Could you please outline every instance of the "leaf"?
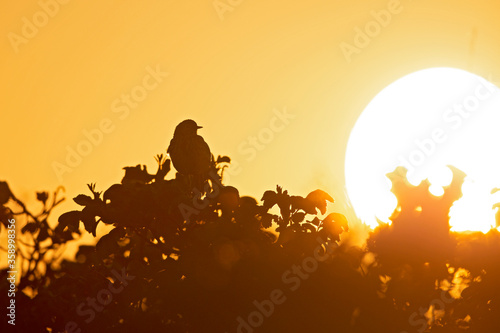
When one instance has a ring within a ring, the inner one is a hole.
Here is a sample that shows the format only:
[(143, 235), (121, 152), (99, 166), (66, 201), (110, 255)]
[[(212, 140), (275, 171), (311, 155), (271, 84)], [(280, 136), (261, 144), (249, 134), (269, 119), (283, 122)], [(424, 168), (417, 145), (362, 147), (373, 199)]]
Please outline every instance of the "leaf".
[(0, 182), (0, 204), (4, 204), (7, 203), (12, 194), (8, 185), (7, 182), (1, 181)]
[(287, 243), (297, 238), (297, 233), (291, 228), (285, 228), (280, 231), (279, 237), (277, 241), (277, 244), (282, 245)]
[(86, 231), (90, 233), (95, 237), (96, 237), (96, 230), (97, 224), (95, 220), (95, 219), (90, 218), (86, 218), (82, 221), (84, 225)]
[(54, 232), (52, 236), (52, 242), (54, 245), (57, 244), (63, 244), (73, 239), (72, 233), (74, 232), (75, 233), (80, 234), (80, 232), (77, 225), (76, 230), (73, 231), (69, 229), (65, 230), (60, 226), (62, 225), (58, 225), (54, 230)]
[(239, 204), (240, 199), (238, 190), (234, 187), (230, 186), (224, 186), (220, 191), (218, 198), (217, 196), (217, 201), (221, 204), (223, 208), (227, 208), (233, 210), (237, 208)]
[(36, 192), (37, 200), (43, 203), (44, 205), (48, 199), (48, 192), (42, 191), (44, 192)]
[(7, 229), (10, 224), (9, 221), (13, 216), (12, 217), (12, 212), (8, 207), (2, 206), (0, 204), (0, 223), (4, 225)]
[(125, 228), (121, 227), (116, 227), (110, 231), (108, 235), (117, 241), (122, 238), (126, 235), (126, 232)]
[(77, 232), (79, 227), (79, 223), (81, 219), (82, 213), (79, 211), (71, 211), (61, 215), (58, 220), (59, 224), (59, 225), (63, 230), (66, 226), (72, 232)]
[(38, 241), (41, 242), (45, 240), (50, 237), (50, 236), (48, 232), (48, 227), (43, 227), (43, 225), (40, 229), (40, 231), (37, 238)]
[(96, 251), (101, 254), (101, 255), (106, 256), (112, 253), (118, 253), (120, 249), (119, 245), (118, 245), (116, 240), (112, 235), (108, 234), (103, 236), (102, 236), (100, 240), (97, 242), (96, 247)]
[(222, 163), (230, 163), (231, 159), (227, 156), (223, 156), (219, 155), (216, 162), (217, 164)]
[(319, 226), (320, 222), (321, 222), (318, 217), (316, 217), (311, 221), (310, 222), (310, 223), (316, 226)]
[(246, 196), (241, 196), (239, 202), (240, 210), (242, 210), (249, 214), (253, 216), (254, 215), (259, 211), (260, 207), (256, 199), (252, 197)]
[(276, 192), (268, 190), (269, 191), (264, 192), (263, 196), (261, 200), (264, 203), (263, 206), (266, 210), (268, 210), (274, 206), (278, 201), (278, 196)]
[(149, 183), (152, 179), (153, 181), (154, 176), (148, 173), (147, 168), (144, 164), (141, 168), (141, 165), (138, 165), (134, 167), (126, 167), (122, 168), (125, 170), (125, 175), (121, 182), (123, 183), (121, 184), (132, 183), (139, 183), (144, 184)]
[(321, 214), (325, 214), (326, 213), (327, 201), (334, 202), (334, 199), (327, 193), (319, 189), (312, 192), (307, 195), (306, 199), (310, 201), (314, 204), (314, 206), (320, 210)]
[(96, 237), (96, 231), (97, 225), (94, 214), (92, 214), (91, 210), (87, 210), (87, 206), (86, 208), (84, 208), (81, 215), (82, 221), (84, 225), (86, 231), (90, 233), (95, 237)]
[(329, 222), (333, 222), (333, 221), (337, 223), (346, 231), (350, 230), (349, 229), (348, 226), (348, 222), (346, 217), (342, 214), (338, 213), (330, 213), (324, 220), (323, 222), (325, 223), (325, 221)]
[(307, 199), (300, 196), (291, 196), (290, 199), (291, 204), (293, 209), (300, 209), (304, 211), (308, 214), (316, 214), (317, 212), (314, 203), (310, 200)]
[(23, 234), (27, 232), (33, 233), (37, 231), (38, 229), (38, 227), (36, 223), (34, 222), (29, 222), (21, 229), (21, 233)]
[(304, 230), (307, 230), (311, 232), (312, 233), (316, 232), (317, 230), (314, 226), (309, 223), (305, 223), (301, 225)]
[(81, 194), (72, 199), (79, 205), (82, 206), (86, 206), (92, 203), (92, 199), (91, 197), (86, 195)]
[(123, 195), (123, 185), (121, 184), (115, 184), (110, 187), (104, 192), (103, 197), (104, 202), (106, 202), (108, 200), (114, 201), (115, 200), (119, 197)]
[(297, 212), (292, 215), (292, 221), (298, 223), (303, 221), (305, 217), (306, 214), (302, 212)]
[(281, 214), (284, 220), (288, 223), (290, 217), (290, 213), (291, 199), (289, 195), (287, 190), (283, 191), (281, 187), (277, 186), (277, 198), (276, 196), (278, 206), (279, 206)]
[(263, 213), (261, 220), (261, 224), (264, 229), (270, 228), (272, 226), (273, 216), (272, 214), (266, 213), (264, 215)]
[(330, 213), (323, 221), (323, 226), (326, 231), (332, 236), (332, 238), (338, 241), (339, 239), (339, 235), (343, 232), (349, 230), (348, 226), (348, 222), (346, 218), (343, 214), (337, 213)]

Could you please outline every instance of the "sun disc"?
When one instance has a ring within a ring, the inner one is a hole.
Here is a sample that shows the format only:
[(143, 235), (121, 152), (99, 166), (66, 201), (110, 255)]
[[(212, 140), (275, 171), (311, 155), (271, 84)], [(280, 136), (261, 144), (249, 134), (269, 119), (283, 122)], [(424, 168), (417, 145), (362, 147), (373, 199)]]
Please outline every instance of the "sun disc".
[(408, 168), (408, 180), (415, 186), (427, 177), (431, 182), (431, 193), (438, 196), (443, 194), (443, 187), (451, 182), (451, 173), (446, 165), (453, 165), (468, 174), (463, 187), (463, 197), (456, 202), (450, 212), (450, 224), (454, 231), (472, 230), (485, 232), (495, 225), (495, 211), (491, 208), (500, 198), (490, 193), (493, 188), (500, 186), (500, 132), (497, 128), (500, 124), (500, 94), (498, 88), (483, 78), (463, 70), (451, 68), (430, 68), (412, 73), (394, 82), (382, 90), (367, 106), (356, 123), (350, 135), (346, 151), (345, 170), (347, 192), (357, 215), (366, 223), (373, 227), (377, 226), (376, 218), (387, 222), (397, 203), (395, 196), (390, 192), (391, 184), (385, 175), (399, 166)]

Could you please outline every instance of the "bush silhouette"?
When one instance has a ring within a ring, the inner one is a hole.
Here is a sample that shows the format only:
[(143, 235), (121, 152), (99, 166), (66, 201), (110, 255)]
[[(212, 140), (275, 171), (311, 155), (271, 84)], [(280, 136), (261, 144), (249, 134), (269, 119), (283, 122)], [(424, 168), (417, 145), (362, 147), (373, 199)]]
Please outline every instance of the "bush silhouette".
[[(62, 214), (54, 228), (49, 222), (50, 212), (61, 202), (57, 191), (49, 196), (47, 192), (36, 193), (43, 206), (41, 214), (33, 214), (14, 195), (5, 182), (0, 183), (1, 220), (5, 228), (10, 218), (26, 222), (18, 234), (18, 270), (21, 274), (16, 295), (16, 330), (23, 332), (263, 332), (500, 332), (498, 279), (499, 274), (500, 237), (495, 229), (486, 234), (457, 234), (449, 232), (448, 213), (454, 201), (460, 198), (464, 174), (453, 168), (454, 179), (441, 198), (430, 196), (426, 182), (415, 188), (406, 181), (405, 170), (398, 168), (390, 177), (399, 204), (388, 225), (382, 225), (372, 232), (364, 248), (341, 241), (340, 235), (350, 232), (346, 218), (338, 213), (327, 213), (327, 203), (335, 200), (324, 191), (316, 190), (303, 197), (290, 194), (280, 186), (264, 193), (260, 201), (248, 196), (241, 196), (238, 189), (223, 184), (223, 173), (231, 159), (226, 156), (212, 157), (205, 176), (177, 172), (171, 179), (170, 160), (159, 154), (157, 172), (151, 175), (145, 166), (125, 167), (124, 179), (100, 193), (94, 184), (89, 185), (89, 195), (81, 194), (72, 199), (83, 208)], [(99, 239), (95, 246), (80, 245), (73, 261), (60, 259), (65, 246), (78, 239), (82, 228), (95, 237), (99, 222), (114, 228)], [(1, 293), (8, 293), (8, 268), (1, 271)], [(3, 320), (2, 325), (14, 329)]]

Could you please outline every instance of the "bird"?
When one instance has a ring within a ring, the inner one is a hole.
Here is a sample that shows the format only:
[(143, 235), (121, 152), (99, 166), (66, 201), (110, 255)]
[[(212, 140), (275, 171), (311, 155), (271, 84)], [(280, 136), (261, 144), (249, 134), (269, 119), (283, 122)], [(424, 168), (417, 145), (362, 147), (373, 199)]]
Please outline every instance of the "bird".
[(167, 152), (170, 156), (172, 162), (178, 173), (188, 176), (193, 176), (194, 182), (196, 186), (201, 186), (208, 177), (213, 158), (209, 147), (201, 135), (197, 134), (198, 129), (203, 128), (191, 119), (187, 119), (178, 124), (175, 129), (173, 137), (170, 142)]

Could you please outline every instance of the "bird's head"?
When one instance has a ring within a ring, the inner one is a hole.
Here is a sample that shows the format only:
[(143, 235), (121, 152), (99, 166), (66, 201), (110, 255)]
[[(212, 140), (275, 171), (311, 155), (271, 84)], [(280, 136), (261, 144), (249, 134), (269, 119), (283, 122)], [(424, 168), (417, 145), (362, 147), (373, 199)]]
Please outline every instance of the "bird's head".
[(174, 137), (177, 136), (192, 136), (197, 135), (197, 130), (203, 127), (197, 125), (197, 124), (194, 120), (188, 119), (187, 119), (178, 124), (174, 132)]

